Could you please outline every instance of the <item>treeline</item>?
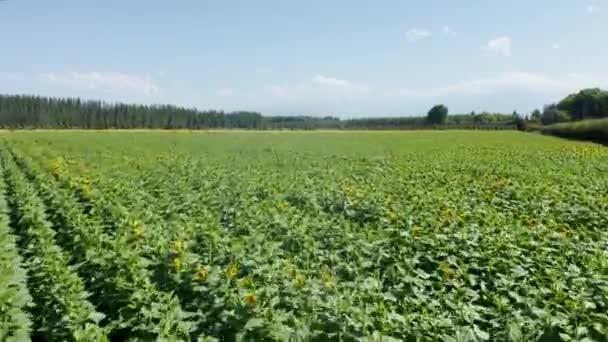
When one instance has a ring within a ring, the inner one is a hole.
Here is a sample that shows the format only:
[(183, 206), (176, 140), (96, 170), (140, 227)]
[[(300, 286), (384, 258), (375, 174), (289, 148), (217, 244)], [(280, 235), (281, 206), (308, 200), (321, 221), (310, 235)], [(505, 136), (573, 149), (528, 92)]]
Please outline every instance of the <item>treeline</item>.
[(525, 124), (527, 130), (535, 131), (539, 131), (543, 133), (568, 138), (580, 140), (590, 140), (608, 145), (608, 91), (602, 90), (598, 88), (589, 88), (569, 95), (557, 103), (550, 104), (545, 106), (542, 111), (536, 110), (528, 117), (526, 117)]
[(329, 116), (325, 117), (297, 116), (263, 116), (262, 127), (264, 129), (280, 129), (303, 130), (328, 129), (343, 129), (343, 122), (338, 118)]
[(423, 117), (405, 117), (383, 118), (368, 118), (349, 120), (345, 120), (343, 123), (344, 128), (349, 129), (427, 129), (431, 128), (434, 129), (516, 129), (519, 115), (515, 113), (513, 114), (491, 113), (486, 112), (478, 113), (472, 112), (469, 114), (453, 114), (448, 116), (446, 112), (445, 117), (438, 120), (431, 116)]
[(558, 123), (579, 121), (583, 120), (604, 118), (608, 117), (608, 92), (597, 88), (584, 89), (576, 93), (569, 95), (557, 103), (545, 105), (542, 111), (536, 109), (527, 120), (531, 123), (546, 125), (550, 125)]
[(428, 117), (394, 117), (364, 118), (340, 120), (339, 118), (329, 116), (320, 118), (307, 116), (271, 116), (263, 117), (262, 126), (263, 129), (295, 129), (302, 130), (325, 129), (368, 130), (389, 130), (412, 129), (517, 129), (517, 118), (511, 114), (489, 113), (485, 112), (477, 114), (473, 112), (469, 114), (459, 114), (447, 116), (444, 121), (436, 122), (428, 119)]
[(98, 129), (132, 129), (136, 128), (151, 129), (188, 129), (227, 128), (260, 129), (262, 124), (262, 117), (260, 113), (243, 111), (227, 113), (220, 111), (202, 111), (169, 105), (143, 105), (111, 104), (100, 101), (85, 101), (78, 99), (62, 99), (31, 96), (18, 96), (0, 95), (0, 128), (11, 128)]
[(439, 120), (427, 117), (396, 117), (351, 119), (343, 120), (330, 116), (323, 117), (301, 116), (264, 116), (258, 112), (240, 111), (227, 113), (213, 110), (203, 111), (169, 105), (146, 105), (118, 104), (69, 98), (50, 98), (34, 96), (12, 95), (0, 95), (0, 127), (7, 129), (26, 129), (30, 128), (55, 129), (228, 129), (286, 129), (303, 130), (326, 129), (448, 129), (452, 128), (469, 129), (512, 129), (516, 127), (516, 117), (510, 114), (488, 113), (473, 113), (447, 116), (447, 108)]

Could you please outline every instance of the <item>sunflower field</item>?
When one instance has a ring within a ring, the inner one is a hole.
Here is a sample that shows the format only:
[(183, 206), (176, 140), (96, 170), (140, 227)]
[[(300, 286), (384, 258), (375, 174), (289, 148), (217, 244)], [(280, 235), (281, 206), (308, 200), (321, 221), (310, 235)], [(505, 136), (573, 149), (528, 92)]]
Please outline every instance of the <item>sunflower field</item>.
[(520, 132), (430, 131), (408, 132), (331, 132), (45, 131), (0, 131), (0, 341), (17, 341), (591, 341), (608, 341), (608, 150), (603, 146)]

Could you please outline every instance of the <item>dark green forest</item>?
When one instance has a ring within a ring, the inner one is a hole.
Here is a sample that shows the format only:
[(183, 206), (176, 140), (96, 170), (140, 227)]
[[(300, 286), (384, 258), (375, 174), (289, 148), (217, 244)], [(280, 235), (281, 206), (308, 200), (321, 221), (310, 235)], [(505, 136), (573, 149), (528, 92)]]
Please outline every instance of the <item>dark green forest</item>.
[(112, 104), (99, 101), (85, 101), (80, 99), (66, 98), (50, 98), (34, 96), (28, 96), (0, 95), (0, 127), (7, 128), (35, 128), (68, 129), (72, 128), (87, 129), (132, 129), (136, 128), (161, 129), (193, 129), (216, 128), (242, 128), (257, 129), (261, 128), (262, 117), (259, 113), (243, 111), (239, 112), (226, 113), (219, 111), (201, 111), (169, 105), (152, 105)]
[(528, 121), (534, 123), (545, 125), (550, 125), (558, 123), (572, 122), (590, 119), (598, 119), (608, 117), (608, 92), (597, 88), (591, 88), (582, 90), (577, 93), (570, 94), (557, 103), (545, 105), (542, 111), (536, 110), (529, 116)]
[(0, 95), (0, 127), (6, 129), (187, 129), (295, 129), (302, 130), (325, 129), (405, 129), (447, 128), (514, 129), (516, 120), (513, 114), (485, 113), (475, 113), (445, 116), (440, 120), (430, 120), (426, 117), (401, 117), (342, 119), (330, 116), (323, 117), (305, 116), (264, 116), (260, 113), (248, 111), (227, 112), (211, 110), (205, 111), (168, 105), (138, 105), (84, 100), (72, 98), (51, 98), (21, 95)]
[(554, 124), (608, 117), (608, 92), (597, 88), (581, 90), (577, 93), (569, 95), (557, 103), (544, 106), (542, 111), (536, 110), (528, 115), (481, 112), (483, 113), (449, 114), (447, 105), (436, 105), (424, 116), (383, 117), (371, 118), (341, 119), (331, 116), (320, 117), (312, 116), (265, 116), (258, 112), (246, 111), (227, 112), (212, 110), (202, 111), (197, 109), (180, 107), (172, 105), (144, 105), (102, 102), (72, 98), (52, 98), (24, 95), (0, 95), (0, 128), (9, 129), (200, 129), (293, 129), (302, 130), (325, 129), (385, 130), (394, 129), (522, 129), (535, 125), (546, 126)]
[(538, 131), (544, 134), (553, 135), (571, 139), (593, 141), (599, 143), (608, 145), (608, 92), (597, 88), (589, 88), (569, 95), (557, 103), (550, 104), (545, 106), (542, 111), (538, 110), (533, 111), (520, 125), (523, 129), (531, 131)]

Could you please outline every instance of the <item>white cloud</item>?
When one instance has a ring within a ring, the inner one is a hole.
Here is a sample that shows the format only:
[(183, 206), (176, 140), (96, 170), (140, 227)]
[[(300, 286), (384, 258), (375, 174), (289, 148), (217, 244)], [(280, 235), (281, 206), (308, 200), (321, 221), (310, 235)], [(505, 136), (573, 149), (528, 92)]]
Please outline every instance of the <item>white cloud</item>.
[(322, 99), (348, 99), (353, 100), (369, 94), (370, 90), (368, 86), (351, 82), (333, 77), (317, 74), (308, 81), (297, 83), (288, 83), (269, 85), (264, 87), (264, 91), (274, 97), (286, 99), (303, 99), (307, 98)]
[(318, 84), (323, 85), (336, 86), (340, 86), (345, 87), (350, 85), (350, 82), (345, 80), (338, 79), (333, 77), (329, 77), (321, 75), (317, 75), (313, 77), (312, 82)]
[(457, 33), (448, 26), (447, 25), (443, 27), (442, 31), (444, 35), (454, 35)]
[(278, 85), (270, 85), (264, 86), (264, 91), (275, 97), (282, 97), (280, 98), (290, 97), (290, 88), (291, 88), (289, 84), (285, 83), (286, 84)]
[(233, 96), (235, 92), (234, 89), (230, 88), (221, 88), (223, 89), (219, 89), (216, 93), (217, 96), (224, 97), (228, 97)]
[(432, 36), (432, 32), (428, 30), (424, 29), (413, 28), (413, 29), (408, 30), (405, 35), (406, 35), (406, 39), (411, 42), (414, 42), (422, 40), (428, 38)]
[(40, 74), (39, 78), (46, 82), (77, 88), (87, 88), (93, 90), (98, 90), (108, 92), (123, 92), (125, 91), (142, 94), (148, 96), (159, 92), (159, 88), (156, 84), (150, 77), (117, 72), (63, 72), (59, 73), (53, 72)]
[(586, 7), (588, 13), (591, 14), (595, 12), (596, 8), (592, 5), (588, 5), (587, 8)]
[(491, 40), (484, 46), (482, 48), (483, 51), (487, 53), (496, 54), (504, 56), (511, 56), (512, 40), (509, 36), (502, 36)]
[(557, 43), (553, 43), (552, 46), (553, 49), (558, 49), (560, 48), (560, 44)]
[(589, 87), (608, 87), (608, 76), (596, 74), (566, 73), (552, 74), (516, 70), (499, 73), (492, 73), (482, 77), (476, 77), (423, 87), (414, 80), (401, 87), (377, 84), (372, 87), (354, 79), (342, 79), (330, 74), (313, 74), (299, 81), (295, 80), (268, 84), (261, 89), (235, 89), (233, 97), (224, 97), (212, 96), (201, 101), (201, 105), (208, 106), (212, 103), (218, 108), (230, 109), (249, 108), (271, 114), (307, 114), (318, 115), (333, 114), (343, 116), (364, 116), (418, 114), (425, 113), (433, 103), (444, 103), (457, 112), (467, 112), (471, 110), (512, 111), (527, 111), (546, 103), (556, 101), (568, 94)]
[(542, 74), (525, 72), (513, 71), (515, 72), (506, 72), (499, 74), (494, 77), (458, 82), (450, 85), (427, 89), (411, 89), (407, 88), (387, 93), (386, 95), (390, 97), (427, 98), (450, 96), (466, 96), (485, 95), (502, 93), (508, 91), (518, 91), (559, 94), (563, 94), (575, 91), (582, 88), (596, 86), (602, 87), (608, 85), (608, 82), (581, 74), (575, 73), (559, 76), (550, 76)]

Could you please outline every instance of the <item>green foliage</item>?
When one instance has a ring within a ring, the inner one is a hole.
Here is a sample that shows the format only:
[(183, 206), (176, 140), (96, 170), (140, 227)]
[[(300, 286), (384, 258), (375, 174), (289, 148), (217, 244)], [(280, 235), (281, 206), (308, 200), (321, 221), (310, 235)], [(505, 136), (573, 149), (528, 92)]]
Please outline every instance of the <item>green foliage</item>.
[(145, 106), (141, 105), (111, 104), (98, 101), (85, 101), (78, 99), (69, 99), (47, 98), (32, 96), (16, 96), (0, 95), (0, 128), (21, 129), (27, 128), (62, 129), (184, 129), (192, 130), (211, 129), (236, 129), (277, 130), (284, 129), (295, 130), (336, 129), (358, 130), (365, 129), (426, 129), (430, 128), (451, 129), (514, 129), (516, 124), (510, 115), (484, 113), (477, 115), (453, 115), (440, 124), (428, 122), (425, 117), (387, 117), (351, 119), (342, 120), (331, 116), (322, 117), (306, 116), (263, 116), (259, 113), (243, 111), (228, 113), (220, 111), (202, 111), (168, 105)]
[(541, 114), (540, 110), (536, 109), (531, 113), (531, 114), (528, 121), (536, 124), (540, 123), (541, 121), (542, 114)]
[[(16, 239), (13, 235), (9, 226), (8, 209), (5, 197), (5, 184), (2, 177), (0, 176), (0, 340), (5, 341), (21, 341), (28, 340), (31, 328), (31, 321), (27, 311), (33, 306), (31, 297), (26, 286), (26, 277), (21, 258), (17, 249)], [(4, 173), (0, 166), (0, 175)]]
[(427, 122), (431, 123), (432, 124), (441, 124), (445, 123), (446, 120), (448, 115), (448, 109), (446, 106), (442, 105), (436, 105), (430, 109), (427, 115)]
[(577, 93), (569, 95), (557, 104), (557, 108), (566, 112), (571, 116), (573, 120), (582, 120), (586, 119), (608, 117), (608, 92), (597, 88), (591, 89), (584, 89)]
[(515, 115), (514, 117), (514, 121), (515, 119), (517, 129), (521, 131), (526, 131), (527, 129), (527, 121), (523, 118), (518, 115)]
[(262, 117), (259, 113), (243, 111), (228, 113), (220, 111), (201, 111), (169, 105), (158, 105), (146, 106), (142, 105), (112, 104), (96, 101), (85, 101), (78, 99), (47, 98), (34, 96), (18, 96), (0, 95), (0, 127), (7, 128), (45, 128), (68, 129), (74, 128), (87, 129), (127, 129), (132, 128), (167, 129), (194, 129), (225, 128), (262, 129)]
[[(267, 134), (246, 132), (4, 132), (0, 137), (9, 180), (17, 180), (31, 195), (9, 196), (12, 209), (26, 210), (17, 202), (26, 201), (45, 208), (43, 217), (56, 233), (49, 239), (34, 242), (72, 257), (74, 274), (83, 281), (89, 303), (106, 316), (100, 323), (111, 339), (180, 340), (465, 341), (604, 340), (608, 333), (608, 256), (605, 249), (608, 239), (607, 151), (600, 146), (517, 132), (432, 132), (292, 132)], [(20, 243), (23, 254), (38, 249)], [(32, 230), (20, 229), (18, 234), (33, 235)], [(25, 263), (29, 275), (35, 264)]]
[(384, 118), (381, 117), (377, 118), (365, 118), (346, 120), (344, 123), (344, 129), (408, 129), (423, 128), (427, 126), (425, 118), (421, 117), (386, 117)]
[[(134, 248), (145, 232), (143, 227), (134, 217), (128, 217), (125, 209), (113, 203), (99, 192), (99, 196), (91, 192), (88, 179), (81, 174), (73, 178), (65, 172), (63, 158), (54, 158), (41, 166), (34, 163), (25, 155), (13, 148), (13, 152), (18, 156), (17, 163), (39, 187), (42, 196), (49, 205), (49, 212), (53, 220), (59, 223), (58, 236), (61, 245), (74, 251), (74, 261), (80, 265), (78, 272), (92, 293), (92, 300), (99, 304), (99, 309), (107, 318), (106, 323), (111, 339), (123, 339), (127, 337), (135, 337), (147, 340), (156, 337), (164, 339), (186, 339), (192, 327), (188, 317), (193, 314), (183, 312), (176, 298), (170, 294), (157, 290), (151, 280), (152, 275), (147, 268), (149, 261)], [(106, 231), (108, 226), (113, 228), (111, 232)]]
[(88, 300), (88, 294), (85, 290), (82, 281), (75, 273), (73, 267), (69, 266), (69, 258), (54, 242), (55, 232), (47, 220), (43, 204), (36, 196), (31, 186), (17, 169), (7, 152), (3, 150), (2, 156), (6, 170), (8, 183), (10, 187), (10, 203), (14, 210), (14, 220), (17, 230), (21, 236), (21, 243), (26, 266), (28, 271), (28, 284), (35, 303), (32, 309), (32, 316), (35, 321), (35, 337), (50, 340), (66, 340), (107, 341), (106, 332), (97, 325), (105, 315), (96, 312), (94, 307)]
[(546, 134), (556, 135), (562, 137), (583, 140), (588, 140), (606, 144), (608, 144), (608, 119), (595, 119), (591, 120), (586, 120), (568, 123), (555, 124), (541, 127), (541, 131)]
[(339, 119), (331, 116), (325, 117), (297, 116), (266, 116), (263, 120), (263, 129), (287, 129), (302, 130), (325, 129), (341, 129), (343, 126), (343, 122)]
[(543, 112), (541, 116), (541, 122), (545, 125), (550, 125), (555, 123), (566, 122), (571, 121), (571, 117), (569, 113), (563, 110), (560, 110), (557, 105), (552, 104), (545, 106)]
[[(532, 123), (542, 122), (543, 125), (550, 125), (572, 121), (577, 121), (589, 119), (608, 117), (608, 92), (597, 88), (591, 89), (584, 89), (576, 93), (569, 95), (558, 103), (545, 106), (543, 113), (541, 115), (536, 109), (532, 114), (529, 121)], [(564, 131), (560, 135), (568, 135), (574, 138), (575, 134), (566, 133), (564, 129), (559, 131)], [(596, 136), (599, 133), (595, 132), (590, 134)], [(547, 132), (552, 131), (551, 129), (546, 129)], [(599, 140), (595, 136), (593, 140)]]
[(516, 123), (512, 115), (508, 114), (494, 113), (483, 112), (479, 114), (457, 114), (449, 115), (444, 123), (439, 125), (431, 124), (426, 117), (420, 117), (368, 118), (347, 120), (343, 121), (343, 129), (364, 129), (383, 130), (408, 129), (406, 130), (437, 128), (438, 129), (516, 129)]

